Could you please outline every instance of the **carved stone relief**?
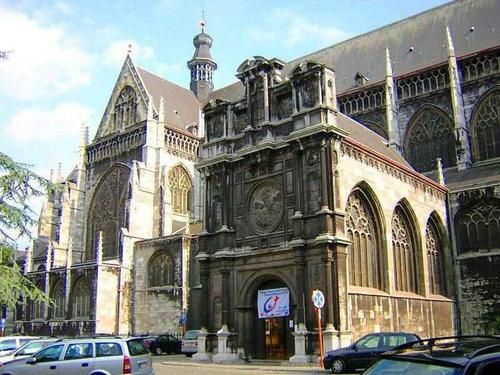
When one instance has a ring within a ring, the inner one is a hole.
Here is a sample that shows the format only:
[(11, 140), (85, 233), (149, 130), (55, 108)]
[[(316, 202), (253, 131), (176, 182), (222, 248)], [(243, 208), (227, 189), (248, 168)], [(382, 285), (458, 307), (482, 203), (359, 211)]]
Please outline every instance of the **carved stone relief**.
[(249, 220), (256, 233), (270, 233), (278, 226), (281, 221), (283, 214), (283, 199), (281, 191), (277, 188), (275, 184), (271, 182), (267, 182), (260, 185), (255, 189), (250, 199), (248, 211), (249, 213)]

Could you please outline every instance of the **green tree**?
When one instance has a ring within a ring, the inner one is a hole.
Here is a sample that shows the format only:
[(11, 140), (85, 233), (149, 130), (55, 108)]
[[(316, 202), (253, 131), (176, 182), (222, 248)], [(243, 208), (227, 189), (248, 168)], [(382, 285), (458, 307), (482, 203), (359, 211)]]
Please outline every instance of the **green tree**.
[(49, 181), (31, 171), (29, 165), (16, 162), (6, 155), (0, 152), (0, 304), (12, 308), (16, 306), (21, 296), (36, 302), (50, 302), (50, 299), (27, 278), (22, 273), (14, 258), (17, 240), (23, 236), (31, 236), (30, 227), (36, 222), (33, 216), (35, 214), (28, 204), (28, 200), (33, 197), (40, 196), (53, 187)]

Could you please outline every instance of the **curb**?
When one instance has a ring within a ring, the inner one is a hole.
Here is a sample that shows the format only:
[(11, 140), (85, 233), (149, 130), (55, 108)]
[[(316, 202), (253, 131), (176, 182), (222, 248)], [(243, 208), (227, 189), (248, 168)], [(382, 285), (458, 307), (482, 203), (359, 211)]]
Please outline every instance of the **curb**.
[(270, 371), (275, 372), (298, 373), (302, 373), (306, 372), (310, 374), (324, 374), (328, 372), (327, 370), (322, 370), (318, 367), (308, 366), (267, 366), (247, 364), (218, 364), (198, 362), (171, 362), (165, 361), (160, 363), (164, 365), (186, 367), (198, 367), (221, 368), (221, 367), (234, 369), (237, 370), (251, 370)]

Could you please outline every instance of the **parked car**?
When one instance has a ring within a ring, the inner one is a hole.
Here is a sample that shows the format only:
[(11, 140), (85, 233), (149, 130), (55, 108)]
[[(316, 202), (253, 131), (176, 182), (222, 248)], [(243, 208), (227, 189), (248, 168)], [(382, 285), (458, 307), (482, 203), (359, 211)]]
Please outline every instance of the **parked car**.
[(144, 341), (148, 347), (151, 352), (156, 355), (161, 355), (162, 353), (171, 354), (177, 354), (181, 353), (181, 340), (174, 336), (169, 334), (155, 336), (144, 338)]
[(421, 338), (417, 335), (412, 333), (394, 332), (382, 332), (369, 334), (364, 336), (349, 346), (344, 348), (328, 351), (323, 359), (323, 364), (325, 369), (331, 369), (332, 373), (336, 374), (348, 371), (358, 371), (364, 369), (383, 352), (390, 350), (406, 343), (415, 341)]
[(39, 338), (38, 336), (6, 336), (4, 337), (0, 337), (0, 355), (5, 354), (12, 351), (25, 344), (26, 343)]
[(52, 344), (29, 357), (15, 360), (0, 366), (0, 375), (34, 375), (47, 374), (64, 375), (68, 374), (75, 375), (119, 374), (154, 375), (151, 355), (142, 338), (134, 337), (130, 338), (110, 337), (98, 337), (92, 338), (66, 339)]
[(198, 336), (200, 331), (198, 330), (188, 330), (185, 334), (182, 339), (181, 346), (181, 351), (188, 357), (190, 357), (198, 351)]
[(61, 341), (63, 339), (53, 338), (48, 338), (44, 339), (40, 339), (28, 342), (16, 349), (7, 353), (0, 355), (0, 366), (4, 364), (13, 360), (28, 357), (49, 345), (57, 341)]
[(500, 374), (500, 337), (490, 336), (455, 336), (451, 337), (433, 338), (407, 344), (394, 349), (381, 355), (378, 360), (363, 373), (366, 375), (389, 374), (415, 374), (438, 375), (493, 375)]

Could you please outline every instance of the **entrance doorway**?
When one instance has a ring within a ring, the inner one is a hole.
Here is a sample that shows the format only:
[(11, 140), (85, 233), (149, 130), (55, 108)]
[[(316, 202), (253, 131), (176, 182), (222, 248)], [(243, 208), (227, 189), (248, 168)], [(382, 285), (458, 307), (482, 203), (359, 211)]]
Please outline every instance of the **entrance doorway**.
[(286, 344), (287, 338), (287, 325), (286, 323), (287, 319), (283, 317), (284, 318), (277, 318), (265, 319), (265, 331), (264, 335), (265, 345), (265, 353), (266, 359), (281, 360), (287, 358)]

